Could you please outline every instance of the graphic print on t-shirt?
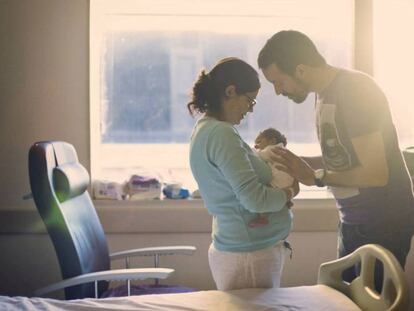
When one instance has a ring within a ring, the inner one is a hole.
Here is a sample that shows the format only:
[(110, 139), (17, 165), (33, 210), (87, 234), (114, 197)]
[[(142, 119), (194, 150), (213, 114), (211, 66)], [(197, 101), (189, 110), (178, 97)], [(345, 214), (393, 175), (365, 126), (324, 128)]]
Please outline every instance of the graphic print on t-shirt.
[(319, 105), (319, 110), (317, 123), (318, 127), (318, 137), (320, 141), (322, 152), (325, 164), (328, 169), (336, 171), (350, 169), (352, 166), (351, 156), (350, 154), (341, 142), (337, 129), (335, 121), (335, 112), (336, 106), (334, 105), (322, 104), (324, 105)]

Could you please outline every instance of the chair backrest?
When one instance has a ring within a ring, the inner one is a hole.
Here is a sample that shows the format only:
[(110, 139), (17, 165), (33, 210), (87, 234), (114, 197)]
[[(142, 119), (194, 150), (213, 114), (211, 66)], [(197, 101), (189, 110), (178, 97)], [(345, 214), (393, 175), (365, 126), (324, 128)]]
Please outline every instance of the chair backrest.
[[(46, 227), (54, 246), (58, 259), (63, 279), (69, 278), (87, 273), (111, 269), (107, 243), (104, 232), (90, 197), (86, 189), (89, 184), (89, 175), (85, 168), (79, 163), (76, 151), (71, 144), (64, 142), (54, 142), (47, 141), (35, 143), (29, 150), (29, 172), (32, 195), (39, 213)], [(66, 299), (78, 299), (88, 297), (94, 297), (94, 283), (65, 288)], [(100, 282), (98, 291), (103, 292), (108, 288), (107, 282)]]

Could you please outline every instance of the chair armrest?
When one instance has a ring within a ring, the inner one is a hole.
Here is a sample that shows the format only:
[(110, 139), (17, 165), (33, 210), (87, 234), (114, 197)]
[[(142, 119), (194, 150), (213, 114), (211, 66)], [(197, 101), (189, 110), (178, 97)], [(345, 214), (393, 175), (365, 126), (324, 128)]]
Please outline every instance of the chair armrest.
[(123, 269), (104, 271), (97, 272), (80, 275), (72, 278), (66, 279), (62, 281), (39, 289), (35, 291), (35, 296), (40, 296), (44, 294), (69, 287), (86, 283), (101, 281), (108, 281), (115, 280), (119, 281), (128, 280), (139, 280), (151, 278), (164, 279), (168, 277), (175, 270), (166, 268), (141, 268), (137, 269)]
[(110, 259), (113, 260), (119, 259), (127, 257), (142, 256), (147, 256), (174, 255), (178, 254), (183, 255), (192, 255), (197, 248), (193, 246), (167, 246), (165, 247), (154, 247), (134, 249), (117, 252), (110, 254)]

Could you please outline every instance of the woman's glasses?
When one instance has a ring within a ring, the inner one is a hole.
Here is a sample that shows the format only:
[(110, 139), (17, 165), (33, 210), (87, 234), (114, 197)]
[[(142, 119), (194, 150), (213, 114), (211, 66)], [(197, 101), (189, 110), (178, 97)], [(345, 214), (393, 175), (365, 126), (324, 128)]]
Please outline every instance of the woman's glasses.
[(252, 98), (246, 94), (243, 95), (247, 97), (245, 98), (248, 98), (249, 102), (249, 110), (253, 108), (257, 103), (257, 100)]

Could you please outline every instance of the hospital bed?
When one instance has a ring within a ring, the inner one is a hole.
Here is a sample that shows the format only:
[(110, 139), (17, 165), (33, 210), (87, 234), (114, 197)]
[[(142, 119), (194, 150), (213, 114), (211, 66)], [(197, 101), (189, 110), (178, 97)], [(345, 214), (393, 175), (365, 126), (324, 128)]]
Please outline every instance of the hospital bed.
[[(187, 293), (133, 296), (101, 299), (89, 298), (65, 301), (43, 298), (12, 297), (0, 296), (0, 310), (83, 310), (87, 311), (94, 310), (225, 310), (293, 310), (297, 311), (310, 310), (325, 311), (360, 310), (374, 311), (389, 310), (408, 310), (409, 301), (407, 284), (401, 267), (396, 259), (389, 251), (378, 245), (365, 245), (346, 257), (325, 263), (320, 266), (317, 285), (285, 288), (257, 289), (244, 289), (228, 291), (220, 291), (212, 290)], [(380, 294), (374, 289), (374, 268), (376, 260), (382, 261), (384, 272), (383, 288)], [(344, 282), (341, 277), (343, 270), (360, 263), (361, 269), (360, 275), (350, 283)]]

